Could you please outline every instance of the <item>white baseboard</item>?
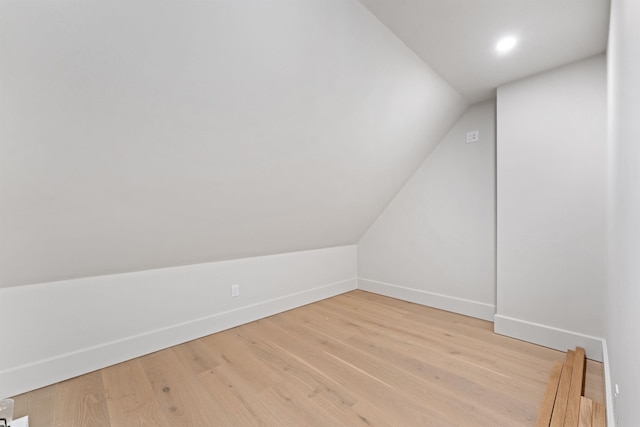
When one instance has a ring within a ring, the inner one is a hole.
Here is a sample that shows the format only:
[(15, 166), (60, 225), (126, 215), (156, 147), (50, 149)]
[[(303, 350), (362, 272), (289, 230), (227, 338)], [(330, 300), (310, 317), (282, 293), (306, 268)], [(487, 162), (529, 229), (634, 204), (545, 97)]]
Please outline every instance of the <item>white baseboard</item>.
[[(0, 298), (3, 302), (3, 318), (11, 320), (8, 328), (2, 328), (2, 342), (10, 343), (11, 353), (4, 350), (0, 353), (0, 398), (13, 396), (246, 323), (352, 290), (357, 289), (356, 246), (352, 245), (250, 258), (103, 276), (99, 276), (0, 289)], [(231, 298), (231, 284), (239, 284), (242, 288), (240, 297)]]
[(614, 427), (616, 426), (615, 416), (614, 399), (613, 400), (614, 392), (611, 377), (610, 367), (609, 362), (608, 349), (606, 339), (602, 339), (603, 367), (605, 384), (606, 414), (607, 422), (607, 426)]
[(322, 286), (201, 318), (179, 324), (72, 352), (0, 372), (0, 384), (3, 384), (2, 395), (12, 396), (71, 378), (166, 348), (279, 313), (353, 290), (357, 288), (357, 278), (353, 278)]
[(603, 352), (602, 339), (597, 337), (582, 334), (549, 326), (512, 318), (507, 316), (496, 314), (494, 317), (494, 332), (503, 335), (551, 348), (563, 351), (577, 347), (584, 347), (587, 358), (598, 361), (603, 361)]
[(459, 298), (396, 285), (377, 281), (369, 279), (358, 278), (358, 288), (370, 292), (444, 310), (485, 320), (492, 321), (495, 313), (495, 306), (493, 305)]

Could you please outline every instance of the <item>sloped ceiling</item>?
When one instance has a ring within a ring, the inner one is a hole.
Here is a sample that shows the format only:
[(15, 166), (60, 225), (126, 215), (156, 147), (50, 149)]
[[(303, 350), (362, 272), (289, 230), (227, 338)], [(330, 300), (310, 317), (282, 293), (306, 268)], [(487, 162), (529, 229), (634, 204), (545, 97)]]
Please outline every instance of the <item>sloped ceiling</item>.
[[(610, 0), (359, 0), (428, 64), (472, 103), (495, 97), (495, 89), (502, 84), (604, 52), (607, 44)], [(519, 39), (516, 48), (508, 55), (498, 54), (495, 49), (498, 39), (511, 35)]]
[(466, 101), (418, 58), (355, 0), (187, 1), (142, 0), (110, 1), (3, 0), (0, 4), (0, 91), (1, 242), (0, 267), (2, 287), (355, 243), (466, 107)]

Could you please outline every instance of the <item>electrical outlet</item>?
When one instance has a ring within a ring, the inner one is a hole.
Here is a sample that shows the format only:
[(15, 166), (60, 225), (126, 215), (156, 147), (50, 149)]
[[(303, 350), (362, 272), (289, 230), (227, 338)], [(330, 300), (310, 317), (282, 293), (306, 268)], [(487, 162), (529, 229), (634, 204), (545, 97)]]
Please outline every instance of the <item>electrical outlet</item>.
[(473, 131), (467, 132), (466, 137), (466, 142), (469, 143), (478, 142), (479, 140), (479, 132), (480, 131), (477, 130)]
[(233, 284), (231, 287), (231, 296), (234, 297), (238, 297), (240, 292), (239, 284)]

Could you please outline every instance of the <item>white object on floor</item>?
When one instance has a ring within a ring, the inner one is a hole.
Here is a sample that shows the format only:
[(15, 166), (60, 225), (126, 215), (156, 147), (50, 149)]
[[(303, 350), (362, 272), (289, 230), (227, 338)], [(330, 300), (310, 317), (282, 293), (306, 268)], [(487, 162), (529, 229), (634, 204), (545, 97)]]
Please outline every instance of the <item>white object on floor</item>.
[(9, 427), (28, 427), (29, 425), (28, 416), (25, 416), (18, 419), (14, 419), (11, 423)]

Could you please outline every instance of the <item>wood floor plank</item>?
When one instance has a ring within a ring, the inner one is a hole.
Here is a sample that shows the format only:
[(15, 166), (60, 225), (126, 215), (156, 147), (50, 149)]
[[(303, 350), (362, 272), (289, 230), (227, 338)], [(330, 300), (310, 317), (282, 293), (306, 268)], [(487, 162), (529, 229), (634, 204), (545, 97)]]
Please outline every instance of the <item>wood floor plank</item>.
[(409, 313), (408, 307), (411, 303), (398, 304), (389, 300), (393, 299), (386, 299), (382, 302), (374, 299), (370, 299), (363, 303), (363, 296), (356, 292), (348, 294), (343, 294), (336, 301), (348, 308), (358, 312), (362, 310), (373, 311), (382, 315), (388, 318), (392, 318), (397, 317), (401, 318), (405, 316)]
[(257, 409), (263, 419), (269, 420), (267, 425), (298, 426), (320, 427), (332, 425), (324, 420), (307, 407), (302, 397), (284, 388), (285, 382), (276, 386), (271, 387), (260, 392), (257, 399)]
[(564, 424), (565, 427), (575, 427), (578, 425), (580, 409), (580, 398), (582, 397), (584, 390), (584, 379), (585, 357), (585, 352), (583, 348), (577, 347), (574, 356), (571, 383), (568, 396), (566, 414)]
[[(295, 413), (297, 418), (302, 422), (298, 425), (314, 425), (330, 427), (343, 424), (343, 421), (336, 417), (336, 413), (325, 410), (311, 395), (306, 395), (299, 382), (292, 381), (284, 381), (268, 389), (277, 400), (273, 401), (271, 408), (276, 410), (280, 415), (285, 414), (288, 419), (288, 414)], [(359, 425), (365, 425), (361, 421)], [(262, 394), (259, 397), (261, 400)]]
[(304, 392), (313, 398), (324, 401), (326, 405), (330, 406), (331, 411), (341, 412), (350, 408), (358, 401), (357, 397), (307, 361), (298, 357), (286, 349), (272, 344), (269, 339), (264, 340), (264, 334), (253, 334), (247, 324), (239, 329), (238, 337), (251, 343), (249, 347), (253, 354), (263, 362), (271, 365), (273, 369), (277, 370), (286, 381), (295, 382), (304, 386)]
[(575, 355), (575, 351), (570, 349), (567, 353), (558, 388), (554, 409), (550, 426), (553, 427), (562, 427), (566, 416), (567, 406), (573, 370), (573, 366)]
[[(449, 360), (457, 359), (459, 363), (469, 366), (481, 367), (512, 378), (517, 378), (519, 383), (516, 387), (525, 388), (533, 393), (536, 401), (541, 398), (548, 375), (548, 365), (540, 361), (534, 364), (530, 355), (526, 354), (506, 353), (496, 349), (497, 345), (487, 342), (471, 341), (467, 338), (455, 336), (453, 332), (439, 327), (435, 328), (427, 324), (408, 319), (395, 319), (391, 325), (386, 326), (377, 318), (362, 314), (356, 318), (340, 309), (335, 309), (334, 317), (343, 319), (358, 326), (360, 330), (359, 336), (384, 336), (394, 341), (396, 345), (408, 347), (420, 347), (429, 352), (446, 355)], [(523, 376), (534, 381), (522, 381)], [(495, 356), (496, 351), (503, 353)]]
[(590, 398), (581, 397), (580, 404), (580, 409), (578, 427), (592, 427), (593, 415), (592, 406), (593, 402)]
[[(246, 425), (287, 426), (312, 425), (377, 426), (416, 425), (424, 426), (529, 427), (534, 425), (553, 362), (562, 360), (564, 353), (494, 334), (493, 323), (361, 291), (353, 291), (193, 341), (40, 390), (17, 397), (15, 410), (31, 417), (31, 427), (48, 427), (64, 421), (64, 426), (135, 426), (139, 425), (178, 426)], [(602, 364), (587, 360), (585, 374), (585, 396), (595, 396), (594, 403), (604, 398)]]
[(544, 396), (539, 412), (535, 427), (549, 427), (551, 420), (561, 375), (563, 367), (561, 362), (556, 361), (553, 365), (546, 390)]
[(110, 426), (110, 419), (103, 386), (101, 373), (97, 371), (56, 384), (55, 397), (54, 420), (53, 425), (57, 427)]
[[(289, 331), (284, 335), (282, 329), (272, 322), (273, 318), (261, 320), (260, 331), (267, 336), (271, 343), (285, 349), (295, 357), (307, 364), (313, 369), (322, 373), (353, 393), (358, 395), (383, 411), (393, 413), (399, 424), (410, 425), (421, 425), (428, 422), (437, 425), (446, 425), (446, 418), (435, 404), (427, 404), (411, 393), (400, 396), (394, 392), (394, 387), (377, 378), (359, 367), (330, 356), (321, 348), (316, 345), (311, 345), (303, 339), (304, 333)], [(319, 337), (320, 342), (325, 338)], [(244, 325), (248, 328), (253, 325)]]
[(215, 406), (220, 417), (223, 421), (223, 425), (236, 426), (255, 426), (262, 425), (258, 415), (249, 402), (254, 401), (252, 392), (239, 393), (237, 386), (238, 381), (232, 382), (227, 378), (220, 367), (199, 374), (198, 378), (211, 397), (211, 405)]
[[(368, 310), (362, 308), (356, 317), (341, 305), (337, 306), (333, 309), (334, 315), (346, 319), (353, 319), (359, 326), (400, 336), (409, 342), (420, 341), (431, 347), (436, 347), (457, 357), (463, 358), (472, 363), (481, 363), (485, 366), (489, 365), (503, 372), (516, 373), (520, 376), (524, 375), (544, 386), (548, 377), (545, 365), (534, 359), (524, 350), (517, 351), (507, 348), (502, 341), (513, 341), (513, 340), (493, 334), (494, 342), (490, 342), (484, 337), (479, 338), (458, 334), (456, 330), (447, 329), (446, 323), (436, 324), (411, 318), (412, 312), (404, 318), (396, 317), (388, 322), (382, 321), (383, 318)], [(528, 350), (529, 346), (540, 347), (528, 344), (523, 347)]]
[(223, 425), (223, 417), (213, 408), (206, 389), (181, 363), (173, 351), (160, 351), (140, 358), (140, 362), (151, 385), (155, 396), (169, 425), (178, 427), (187, 425), (194, 426)]
[(200, 374), (218, 366), (223, 362), (218, 353), (210, 346), (205, 345), (202, 340), (196, 340), (176, 346), (171, 349), (183, 365), (193, 374)]
[(585, 385), (584, 396), (587, 397), (596, 402), (605, 403), (605, 393), (604, 376), (603, 363), (587, 359), (586, 363), (585, 378)]
[[(264, 333), (258, 335), (252, 334), (250, 325), (241, 326), (237, 336), (249, 343), (252, 352), (261, 360), (270, 364), (282, 374), (286, 381), (297, 385), (300, 391), (312, 400), (328, 414), (339, 414), (339, 418), (345, 425), (389, 426), (393, 424), (388, 421), (386, 416), (374, 406), (363, 400), (355, 397), (352, 393), (308, 363), (282, 348), (277, 346), (273, 346), (269, 339), (264, 339)], [(233, 384), (239, 383), (237, 377)]]
[(592, 423), (593, 427), (606, 427), (606, 413), (604, 405), (597, 402), (592, 402), (592, 410), (593, 416)]
[(142, 426), (147, 426), (151, 427), (163, 425), (167, 425), (168, 421), (164, 416), (153, 390), (141, 365), (139, 358), (119, 364), (101, 370), (106, 399), (112, 426), (125, 426), (129, 427)]
[(239, 334), (239, 328), (234, 328), (215, 335), (215, 338), (209, 341), (208, 345), (216, 346), (220, 352), (224, 363), (231, 365), (240, 376), (244, 377), (254, 390), (254, 392), (259, 392), (283, 380), (282, 376), (268, 366), (253, 355), (247, 345)]
[[(511, 372), (497, 368), (493, 360), (484, 359), (480, 357), (476, 357), (467, 349), (460, 347), (453, 347), (406, 336), (396, 331), (386, 331), (382, 328), (373, 328), (369, 330), (365, 327), (362, 333), (348, 340), (354, 346), (373, 345), (368, 343), (374, 340), (381, 348), (397, 348), (400, 352), (417, 357), (421, 360), (445, 370), (455, 372), (465, 372), (469, 379), (493, 389), (510, 394), (514, 391), (516, 395), (521, 394), (526, 397), (526, 401), (537, 401), (540, 396), (540, 385), (522, 380), (523, 369)], [(542, 363), (538, 369), (542, 370), (544, 365)]]
[(538, 408), (535, 399), (528, 400), (520, 398), (510, 391), (517, 389), (521, 382), (515, 381), (499, 373), (477, 368), (480, 366), (461, 363), (454, 367), (446, 362), (456, 360), (448, 355), (441, 355), (430, 353), (421, 348), (391, 345), (386, 336), (381, 336), (353, 337), (347, 341), (348, 345), (371, 355), (383, 362), (395, 366), (404, 373), (423, 380), (430, 384), (434, 384), (459, 399), (466, 399), (476, 401), (480, 407), (491, 406), (495, 412), (508, 419), (510, 423), (515, 424), (521, 423), (526, 424), (535, 417)]
[[(478, 405), (469, 405), (468, 400), (460, 396), (462, 389), (457, 389), (457, 393), (443, 387), (436, 381), (424, 381), (416, 375), (407, 375), (398, 367), (402, 362), (390, 363), (375, 357), (370, 353), (365, 352), (351, 346), (341, 345), (336, 339), (317, 339), (305, 330), (303, 325), (288, 325), (280, 324), (279, 327), (287, 327), (288, 334), (308, 347), (316, 348), (323, 353), (323, 357), (329, 356), (350, 367), (357, 367), (361, 374), (367, 375), (393, 388), (401, 386), (410, 391), (413, 397), (420, 401), (430, 401), (435, 407), (444, 409), (450, 414), (457, 414), (452, 418), (457, 418), (462, 425), (473, 423), (484, 423), (495, 425), (505, 424), (506, 420), (498, 413), (485, 410), (485, 406), (480, 401)], [(267, 319), (271, 322), (278, 323), (278, 319)]]
[(302, 323), (319, 333), (343, 339), (347, 339), (356, 334), (361, 333), (361, 329), (356, 323), (350, 322), (343, 322), (321, 307), (313, 305), (304, 310), (292, 310), (286, 313), (287, 317), (296, 322)]
[(363, 399), (355, 403), (347, 413), (341, 417), (345, 422), (344, 424), (348, 426), (353, 425), (358, 425), (362, 423), (367, 426), (378, 427), (388, 427), (397, 426), (397, 420), (394, 420), (392, 415), (383, 411), (378, 407)]
[(31, 392), (15, 397), (14, 418), (19, 418), (28, 415), (31, 427), (45, 427), (54, 425), (54, 416), (55, 400), (57, 384), (41, 388)]

